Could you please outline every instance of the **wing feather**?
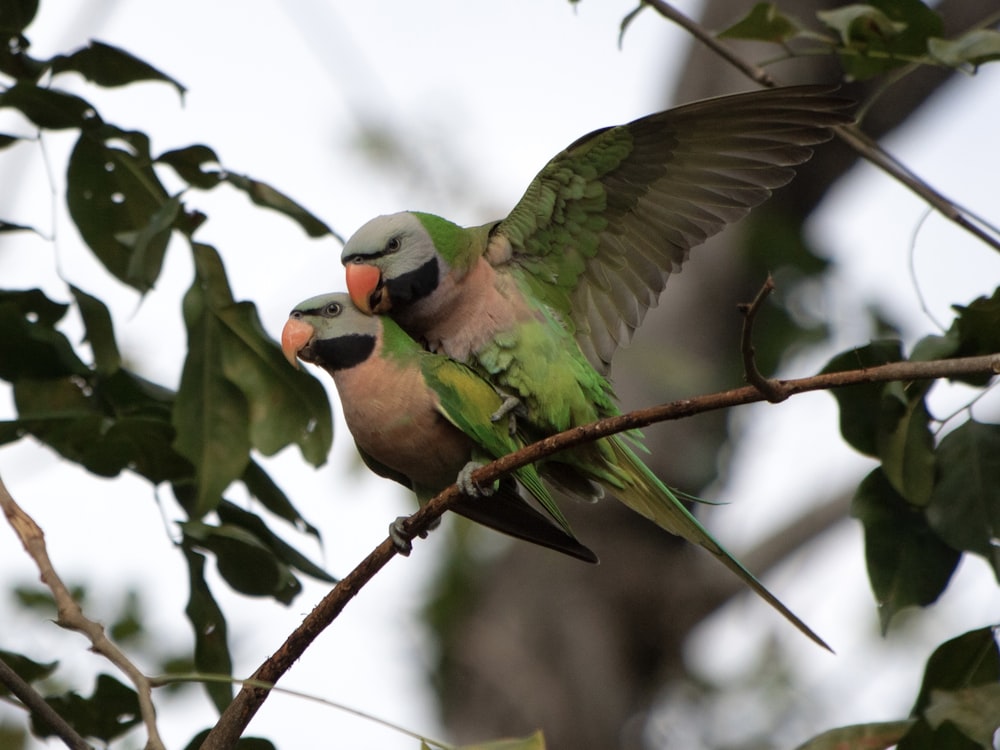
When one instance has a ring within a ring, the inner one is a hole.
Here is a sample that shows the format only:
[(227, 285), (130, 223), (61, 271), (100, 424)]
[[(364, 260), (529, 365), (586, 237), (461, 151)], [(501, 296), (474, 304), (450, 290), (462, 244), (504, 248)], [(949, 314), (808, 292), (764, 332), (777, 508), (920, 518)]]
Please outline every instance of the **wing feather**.
[(627, 342), (663, 289), (668, 276), (681, 268), (691, 249), (746, 214), (794, 176), (793, 167), (809, 159), (814, 146), (831, 138), (831, 127), (851, 121), (842, 111), (850, 103), (825, 86), (802, 86), (732, 95), (695, 103), (588, 134), (551, 160), (533, 181), (510, 215), (492, 230), (509, 242), (511, 249), (499, 262), (524, 278), (543, 301), (570, 326), (591, 363), (605, 373), (617, 346)]

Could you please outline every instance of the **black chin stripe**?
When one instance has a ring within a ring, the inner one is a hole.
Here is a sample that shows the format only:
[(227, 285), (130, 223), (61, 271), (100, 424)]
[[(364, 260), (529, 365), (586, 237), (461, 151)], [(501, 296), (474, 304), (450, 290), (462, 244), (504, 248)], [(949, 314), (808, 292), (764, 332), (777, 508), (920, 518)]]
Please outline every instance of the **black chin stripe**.
[(385, 283), (393, 304), (406, 304), (424, 298), (430, 294), (437, 288), (439, 281), (439, 270), (437, 258), (432, 258), (421, 266), (398, 277), (387, 279)]
[(330, 339), (321, 339), (313, 341), (302, 354), (307, 355), (306, 361), (316, 364), (328, 370), (335, 370), (348, 369), (357, 365), (368, 359), (374, 350), (376, 341), (373, 335), (352, 334)]

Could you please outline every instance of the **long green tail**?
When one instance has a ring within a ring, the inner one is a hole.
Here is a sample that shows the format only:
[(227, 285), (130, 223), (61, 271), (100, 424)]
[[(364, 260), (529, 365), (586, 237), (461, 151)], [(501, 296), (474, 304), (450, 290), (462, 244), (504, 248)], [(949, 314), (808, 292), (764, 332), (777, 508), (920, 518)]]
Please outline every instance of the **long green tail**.
[(616, 466), (622, 470), (620, 474), (622, 485), (618, 487), (608, 487), (610, 491), (626, 505), (668, 531), (708, 550), (761, 597), (811, 640), (832, 653), (830, 646), (779, 600), (741, 563), (728, 552), (699, 522), (678, 499), (620, 439), (613, 437), (606, 441), (613, 449)]

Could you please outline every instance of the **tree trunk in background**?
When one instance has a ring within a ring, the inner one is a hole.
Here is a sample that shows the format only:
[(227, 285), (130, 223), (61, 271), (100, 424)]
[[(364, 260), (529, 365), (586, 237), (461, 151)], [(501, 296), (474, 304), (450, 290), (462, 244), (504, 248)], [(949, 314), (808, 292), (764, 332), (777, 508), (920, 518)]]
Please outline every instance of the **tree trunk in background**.
[[(709, 555), (668, 535), (615, 501), (605, 501), (593, 506), (566, 508), (576, 531), (602, 557), (600, 566), (587, 566), (526, 544), (513, 544), (460, 587), (461, 593), (443, 605), (445, 628), (440, 645), (443, 658), (437, 675), (445, 724), (460, 743), (544, 729), (549, 750), (640, 749), (646, 712), (666, 682), (684, 676), (682, 647), (691, 629), (741, 588), (735, 578)], [(816, 158), (800, 170), (793, 190), (783, 190), (746, 221), (694, 251), (681, 276), (670, 280), (659, 307), (651, 312), (632, 345), (617, 354), (613, 375), (625, 409), (742, 385), (737, 304), (752, 299), (769, 269), (752, 261), (744, 242), (749, 230), (779, 226), (796, 232), (833, 182), (853, 164), (853, 153), (836, 141), (821, 148)], [(716, 477), (718, 457), (727, 440), (727, 415), (715, 413), (647, 429), (648, 465), (670, 485), (696, 494)], [(753, 88), (753, 84), (703, 47), (693, 46), (671, 101), (682, 102)], [(940, 70), (923, 70), (895, 85), (866, 118), (865, 130), (877, 138), (906, 120), (948, 76)], [(783, 84), (835, 80), (840, 73), (832, 59), (797, 60), (770, 70)], [(709, 29), (722, 29), (752, 8), (755, 0), (718, 0), (706, 3), (702, 21)], [(988, 14), (980, 0), (940, 3), (951, 35)], [(816, 522), (786, 546), (787, 553), (844, 515), (844, 501), (817, 513)], [(788, 8), (803, 20), (828, 3), (799, 2)], [(753, 61), (774, 53), (741, 44), (740, 53)], [(862, 99), (867, 91), (854, 85), (844, 92)], [(762, 573), (773, 560), (757, 560), (756, 572)], [(676, 29), (664, 27), (671, 40), (678, 39)]]

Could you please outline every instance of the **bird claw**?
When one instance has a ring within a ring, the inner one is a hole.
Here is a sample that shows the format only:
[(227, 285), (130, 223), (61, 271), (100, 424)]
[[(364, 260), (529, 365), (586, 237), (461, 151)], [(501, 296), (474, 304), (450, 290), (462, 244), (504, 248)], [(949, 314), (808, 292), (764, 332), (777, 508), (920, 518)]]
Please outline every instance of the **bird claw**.
[(484, 487), (478, 484), (472, 477), (472, 473), (483, 466), (484, 464), (474, 461), (469, 461), (462, 469), (459, 473), (456, 482), (461, 492), (470, 497), (487, 497), (493, 495), (496, 490), (496, 486)]
[(405, 529), (405, 523), (408, 519), (408, 516), (398, 516), (389, 526), (389, 536), (397, 552), (403, 556), (408, 556), (412, 551), (412, 543), (413, 535)]
[(415, 537), (424, 538), (428, 536), (429, 531), (438, 527), (440, 523), (440, 517), (434, 519), (430, 524), (428, 529), (415, 534), (407, 530), (406, 523), (409, 519), (409, 516), (398, 516), (389, 526), (389, 537), (398, 553), (403, 556), (408, 556), (412, 551), (412, 541)]
[(513, 436), (517, 434), (517, 416), (526, 416), (526, 411), (521, 400), (514, 396), (506, 395), (502, 404), (490, 417), (491, 422), (497, 423), (505, 417), (509, 418), (508, 430), (510, 435)]

